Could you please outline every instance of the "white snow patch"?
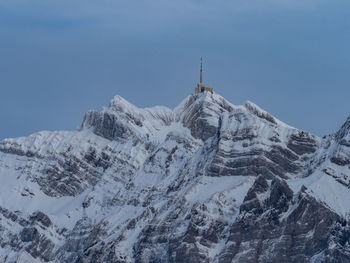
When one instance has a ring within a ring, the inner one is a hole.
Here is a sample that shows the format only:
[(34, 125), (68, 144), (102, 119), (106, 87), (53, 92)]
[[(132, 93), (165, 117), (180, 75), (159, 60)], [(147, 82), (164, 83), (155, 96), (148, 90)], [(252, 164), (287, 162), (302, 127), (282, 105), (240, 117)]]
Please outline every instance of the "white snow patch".
[(341, 184), (336, 181), (335, 179), (321, 171), (318, 171), (313, 174), (307, 177), (303, 178), (297, 178), (286, 181), (293, 191), (295, 193), (299, 192), (303, 184), (307, 189), (307, 193), (324, 203), (330, 208), (340, 215), (346, 217), (350, 212), (350, 202), (349, 204), (350, 196), (350, 192), (348, 188)]
[(235, 196), (240, 197), (244, 196), (246, 194), (245, 187), (239, 187), (242, 186), (250, 186), (250, 177), (244, 176), (233, 176), (215, 177), (203, 176), (200, 181), (189, 189), (185, 196), (186, 200), (193, 203), (198, 202), (203, 202), (207, 200), (216, 193), (225, 191), (235, 187), (237, 187), (236, 191), (234, 191)]

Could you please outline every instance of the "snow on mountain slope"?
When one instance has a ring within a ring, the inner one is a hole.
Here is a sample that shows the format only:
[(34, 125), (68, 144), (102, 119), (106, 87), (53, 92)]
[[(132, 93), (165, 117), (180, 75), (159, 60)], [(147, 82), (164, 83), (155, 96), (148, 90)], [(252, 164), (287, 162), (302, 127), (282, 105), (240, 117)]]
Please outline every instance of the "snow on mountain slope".
[(313, 262), (350, 262), (348, 215), (350, 208), (347, 202), (350, 193), (348, 181), (350, 158), (349, 120), (336, 134), (321, 138), (289, 126), (274, 117), (251, 102), (238, 106), (233, 105), (216, 93), (206, 92), (189, 96), (174, 110), (159, 106), (141, 110), (119, 96), (114, 97), (106, 109), (87, 112), (79, 131), (40, 132), (27, 137), (4, 140), (0, 142), (0, 262), (7, 262)]

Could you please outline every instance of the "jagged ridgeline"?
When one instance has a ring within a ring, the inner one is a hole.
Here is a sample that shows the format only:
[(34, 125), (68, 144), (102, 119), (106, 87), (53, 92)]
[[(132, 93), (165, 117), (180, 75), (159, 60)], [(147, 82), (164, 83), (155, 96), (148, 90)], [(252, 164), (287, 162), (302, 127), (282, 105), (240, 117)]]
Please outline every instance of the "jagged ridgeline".
[(103, 111), (88, 111), (78, 131), (39, 132), (28, 137), (0, 141), (0, 262), (232, 262), (350, 262), (348, 214), (350, 210), (349, 168), (350, 164), (350, 119), (337, 133), (322, 138), (286, 125), (249, 101), (241, 106), (234, 106), (216, 93), (204, 91), (189, 96), (174, 110), (163, 107), (139, 109), (117, 95)]

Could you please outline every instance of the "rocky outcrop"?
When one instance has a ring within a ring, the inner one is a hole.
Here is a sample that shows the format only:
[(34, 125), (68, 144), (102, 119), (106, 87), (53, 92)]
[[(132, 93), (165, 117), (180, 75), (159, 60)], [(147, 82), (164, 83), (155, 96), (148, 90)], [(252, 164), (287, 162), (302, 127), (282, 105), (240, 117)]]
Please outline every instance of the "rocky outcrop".
[[(303, 167), (307, 166), (312, 156), (310, 153), (314, 152), (318, 146), (317, 138), (301, 131), (299, 138), (294, 134), (300, 134), (290, 127), (285, 127), (264, 118), (261, 119), (260, 115), (255, 112), (253, 114), (249, 112), (238, 109), (230, 113), (223, 116), (223, 124), (219, 132), (220, 136), (215, 157), (208, 169), (208, 175), (212, 176), (247, 175), (252, 175), (256, 176), (262, 174), (269, 177), (278, 176), (282, 178), (288, 178), (288, 174), (297, 174)], [(307, 154), (303, 158), (298, 155)]]
[[(85, 116), (83, 124), (83, 128), (90, 128), (91, 126), (93, 132), (97, 135), (101, 136), (107, 139), (112, 140), (122, 139), (135, 138), (136, 134), (130, 129), (128, 125), (118, 119), (118, 116), (105, 112), (101, 113), (94, 111), (89, 111)], [(142, 126), (142, 123), (138, 120), (132, 119), (136, 125)]]
[(295, 133), (290, 136), (290, 140), (288, 142), (287, 147), (299, 155), (314, 153), (317, 149), (318, 147), (316, 139), (315, 141), (315, 136), (313, 136), (308, 133), (303, 131), (298, 131), (300, 132)]
[[(259, 176), (253, 186), (249, 191), (241, 207), (240, 215), (234, 224), (230, 227), (230, 235), (225, 249), (219, 257), (218, 262), (311, 262), (317, 259), (317, 262), (338, 262), (338, 259), (326, 256), (333, 250), (333, 240), (332, 231), (340, 219), (341, 220), (339, 216), (310, 196), (304, 192), (300, 192), (298, 197), (293, 200), (293, 193), (286, 183), (279, 179), (275, 179), (270, 182)], [(348, 260), (350, 255), (340, 250), (335, 253), (342, 253), (341, 259), (345, 262)], [(348, 231), (346, 227), (342, 227), (338, 230), (346, 235)]]
[(182, 108), (178, 115), (178, 119), (182, 122), (185, 127), (189, 128), (193, 137), (205, 141), (209, 138), (215, 135), (219, 126), (219, 120), (221, 115), (225, 112), (230, 112), (233, 110), (233, 106), (226, 101), (221, 98), (214, 95), (210, 93), (200, 94), (192, 95), (187, 99), (186, 103), (186, 107)]

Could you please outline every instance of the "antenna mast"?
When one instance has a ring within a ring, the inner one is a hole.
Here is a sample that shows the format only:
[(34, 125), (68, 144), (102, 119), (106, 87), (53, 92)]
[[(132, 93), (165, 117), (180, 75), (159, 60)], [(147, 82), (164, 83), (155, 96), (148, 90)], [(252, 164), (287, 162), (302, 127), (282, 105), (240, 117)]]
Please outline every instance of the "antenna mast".
[(200, 83), (202, 83), (202, 58), (201, 56), (201, 61), (200, 74)]

